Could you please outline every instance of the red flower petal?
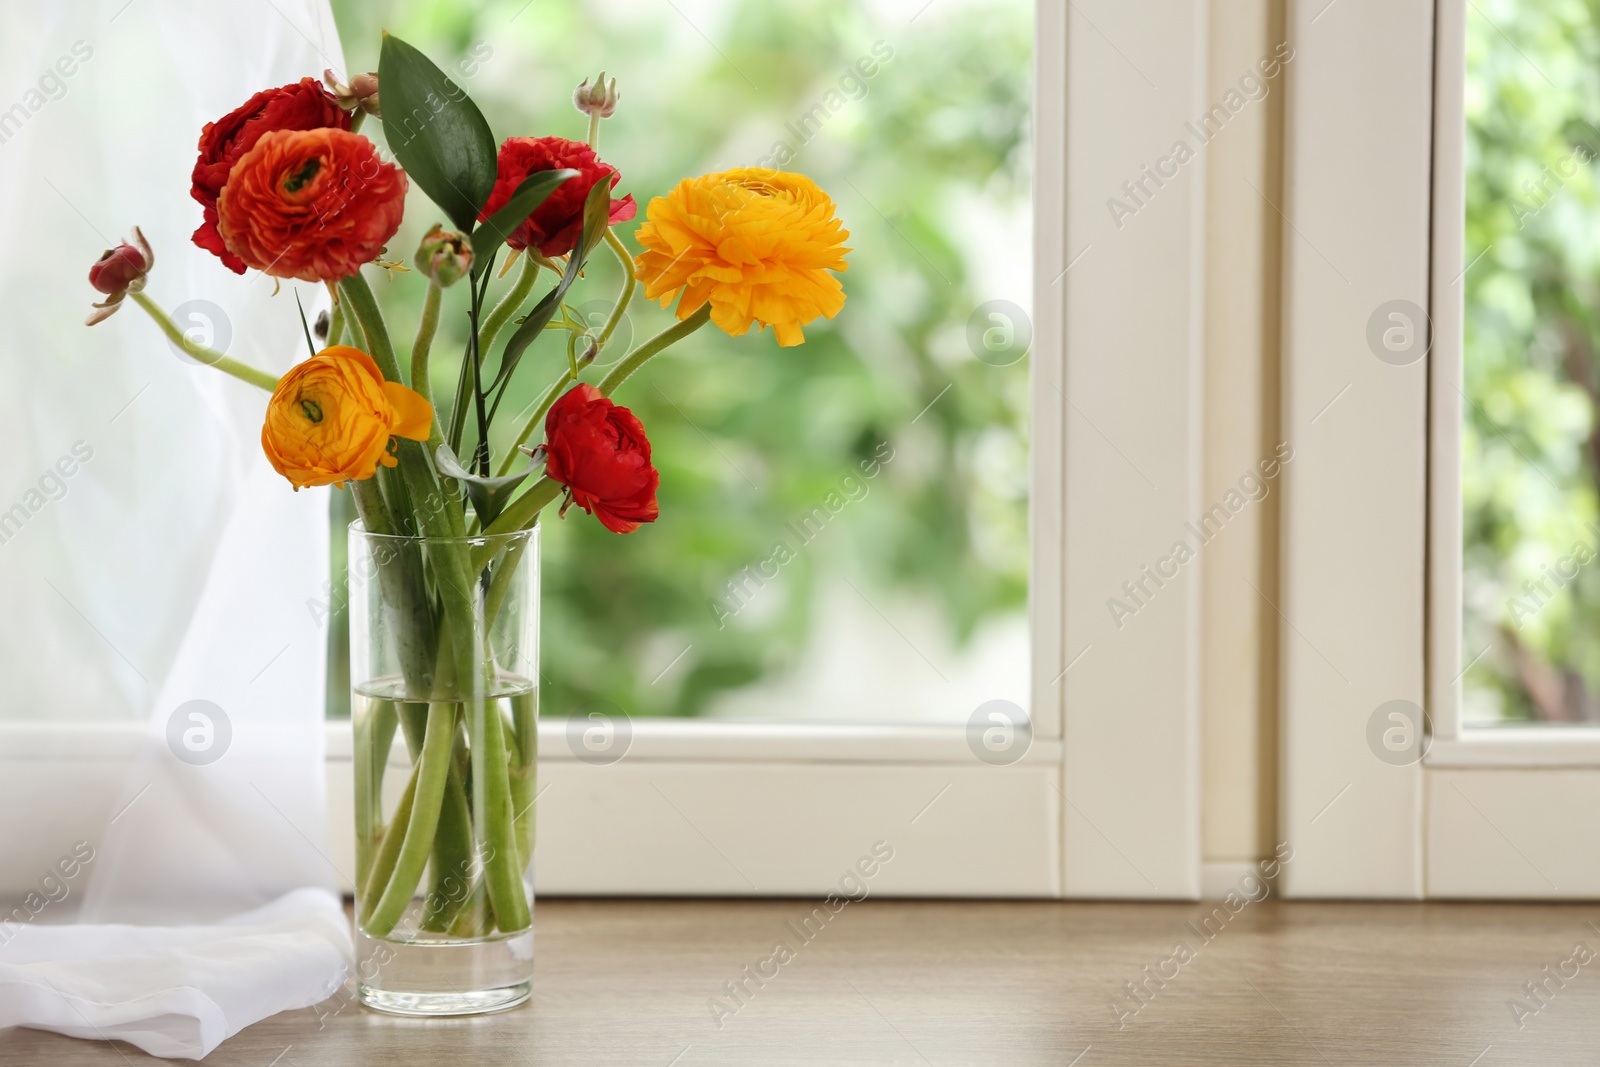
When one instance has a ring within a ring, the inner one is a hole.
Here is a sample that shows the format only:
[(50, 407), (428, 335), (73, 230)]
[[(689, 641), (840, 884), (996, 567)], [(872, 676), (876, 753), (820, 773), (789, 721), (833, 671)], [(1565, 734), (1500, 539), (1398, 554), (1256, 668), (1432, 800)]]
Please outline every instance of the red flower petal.
[(658, 518), (659, 474), (651, 462), (651, 446), (641, 423), (629, 409), (614, 404), (591, 385), (582, 382), (562, 396), (551, 408), (546, 421), (546, 475), (571, 489), (573, 501), (615, 533), (628, 533)]

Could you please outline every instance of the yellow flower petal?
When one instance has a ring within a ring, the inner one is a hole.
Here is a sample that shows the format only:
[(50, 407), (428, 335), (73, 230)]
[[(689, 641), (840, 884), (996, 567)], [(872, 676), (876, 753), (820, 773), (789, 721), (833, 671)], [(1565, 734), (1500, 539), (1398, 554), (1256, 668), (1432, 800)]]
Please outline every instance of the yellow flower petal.
[(804, 343), (801, 326), (820, 317), (833, 318), (844, 305), (843, 287), (829, 271), (845, 271), (848, 233), (835, 216), (834, 203), (805, 175), (754, 168), (743, 168), (684, 180), (666, 197), (654, 197), (635, 236), (645, 248), (634, 263), (647, 298), (659, 300), (664, 308), (681, 296), (676, 317), (684, 320), (709, 301), (712, 321), (731, 335), (745, 334), (754, 321), (760, 328), (772, 327), (781, 347)]
[(380, 464), (393, 467), (392, 438), (396, 434), (420, 440), (426, 438), (433, 414), (422, 396), (396, 383), (385, 382), (373, 358), (351, 346), (330, 346), (285, 373), (269, 401), (262, 431), (262, 448), (273, 467), (297, 488), (371, 478)]
[(399, 383), (385, 381), (382, 386), (396, 417), (390, 429), (394, 435), (412, 440), (421, 441), (427, 440), (430, 435), (433, 411), (428, 401), (415, 391)]

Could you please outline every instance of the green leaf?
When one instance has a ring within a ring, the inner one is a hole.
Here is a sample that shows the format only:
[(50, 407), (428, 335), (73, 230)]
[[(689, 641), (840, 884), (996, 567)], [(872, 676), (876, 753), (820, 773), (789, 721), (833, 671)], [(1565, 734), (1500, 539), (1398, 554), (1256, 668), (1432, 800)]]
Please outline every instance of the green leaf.
[(518, 485), (533, 472), (532, 464), (520, 472), (500, 477), (486, 477), (473, 474), (462, 466), (447, 444), (441, 443), (435, 453), (436, 466), (440, 473), (463, 483), (472, 502), (481, 526), (485, 528), (497, 517)]
[(529, 176), (517, 189), (506, 203), (472, 232), (473, 272), (476, 276), (487, 268), (491, 259), (514, 230), (534, 212), (562, 182), (578, 175), (578, 171), (569, 169), (540, 172)]
[(500, 390), (493, 401), (497, 408), (511, 374), (525, 351), (544, 329), (561, 305), (562, 298), (577, 278), (589, 254), (600, 243), (609, 224), (610, 182), (602, 178), (591, 189), (586, 200), (580, 238), (557, 285), (540, 300), (507, 342), (496, 375), (486, 391)]
[(464, 91), (418, 50), (396, 37), (384, 33), (379, 63), (384, 133), (390, 149), (409, 177), (431, 198), (461, 232), (470, 232), (492, 191), (497, 173), (497, 155), (494, 137), (485, 118)]

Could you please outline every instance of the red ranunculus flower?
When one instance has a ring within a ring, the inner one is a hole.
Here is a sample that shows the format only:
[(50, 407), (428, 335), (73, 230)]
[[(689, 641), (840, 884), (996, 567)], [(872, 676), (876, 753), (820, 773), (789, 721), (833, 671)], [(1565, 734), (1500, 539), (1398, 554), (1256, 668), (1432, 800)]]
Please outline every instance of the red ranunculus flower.
[(255, 145), (262, 135), (275, 130), (350, 129), (350, 117), (318, 82), (308, 76), (295, 83), (258, 92), (242, 105), (218, 120), (204, 126), (199, 142), (199, 156), (192, 172), (191, 196), (204, 207), (204, 221), (191, 237), (195, 245), (217, 254), (234, 273), (243, 274), (247, 264), (228, 251), (218, 230), (217, 201), (236, 162)]
[(218, 201), (218, 228), (228, 250), (249, 266), (274, 276), (309, 281), (335, 281), (356, 273), (361, 265), (375, 259), (400, 226), (407, 184), (405, 173), (380, 158), (374, 145), (359, 134), (327, 128), (308, 131), (273, 131), (266, 134), (238, 162)]
[[(574, 250), (581, 232), (583, 207), (588, 194), (598, 180), (606, 179), (613, 187), (621, 177), (615, 168), (599, 160), (589, 145), (554, 136), (541, 138), (521, 137), (507, 138), (498, 153), (498, 176), (492, 192), (479, 218), (485, 220), (508, 202), (517, 188), (530, 174), (569, 167), (580, 174), (562, 183), (509, 237), (506, 244), (519, 251), (531, 245), (546, 256), (559, 256)], [(631, 220), (637, 211), (632, 195), (610, 201), (609, 223)]]
[(560, 398), (549, 411), (546, 422), (546, 475), (570, 489), (574, 503), (600, 520), (607, 529), (617, 533), (632, 533), (643, 523), (654, 522), (660, 514), (656, 494), (661, 478), (651, 462), (651, 447), (641, 423), (629, 409), (614, 404), (591, 385), (581, 382)]

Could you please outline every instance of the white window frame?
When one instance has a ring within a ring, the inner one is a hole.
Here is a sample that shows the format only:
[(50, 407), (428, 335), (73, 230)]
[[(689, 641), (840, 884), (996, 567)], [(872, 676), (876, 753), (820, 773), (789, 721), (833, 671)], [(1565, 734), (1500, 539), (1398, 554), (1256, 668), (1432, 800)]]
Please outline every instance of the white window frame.
[[(1297, 853), (1284, 882), (1289, 896), (1572, 899), (1600, 895), (1600, 856), (1572, 845), (1600, 828), (1600, 731), (1556, 727), (1462, 730), (1460, 719), (1462, 546), (1461, 455), (1464, 234), (1464, 97), (1466, 0), (1386, 5), (1293, 0), (1288, 21), (1297, 51), (1286, 119), (1285, 331), (1285, 421), (1300, 452), (1287, 477), (1284, 529), (1284, 733), (1281, 822)], [(1432, 328), (1429, 354), (1409, 367), (1385, 365), (1366, 349), (1366, 321), (1379, 304), (1398, 297), (1428, 308)], [(1380, 703), (1393, 698), (1424, 705), (1431, 725), (1431, 745), (1421, 762), (1397, 767), (1376, 758), (1367, 741), (1368, 720)], [(1325, 275), (1330, 259), (1349, 277), (1346, 285)]]
[[(1080, 0), (1075, 5), (1036, 4), (1034, 142), (1034, 305), (1030, 599), (1033, 742), (1019, 762), (996, 768), (974, 759), (961, 726), (758, 724), (636, 719), (627, 756), (605, 767), (572, 758), (560, 719), (541, 722), (537, 889), (552, 894), (786, 895), (823, 893), (879, 839), (897, 850), (874, 883), (874, 892), (925, 896), (1195, 898), (1200, 890), (1199, 745), (1199, 567), (1194, 566), (1119, 631), (1105, 605), (1199, 510), (1205, 167), (1196, 163), (1119, 230), (1105, 200), (1171, 146), (1176, 118), (1205, 111), (1206, 4), (1195, 0), (1175, 20), (1168, 0)], [(68, 841), (103, 823), (115, 798), (117, 767), (141, 746), (145, 726), (0, 724), (0, 774), (17, 794), (71, 798), (10, 830), (0, 852), (0, 895), (13, 894)], [(347, 723), (327, 724), (328, 793), (335, 866), (351, 870), (350, 741)]]

